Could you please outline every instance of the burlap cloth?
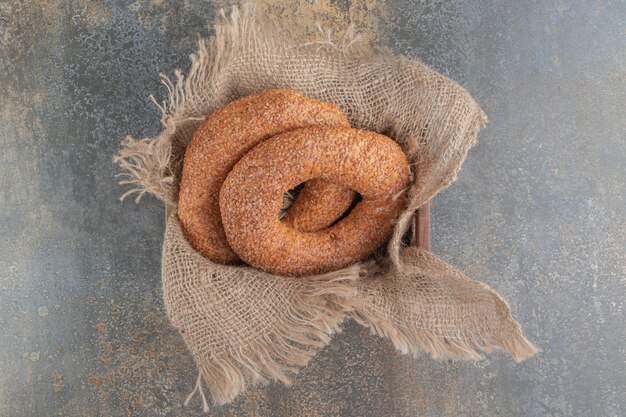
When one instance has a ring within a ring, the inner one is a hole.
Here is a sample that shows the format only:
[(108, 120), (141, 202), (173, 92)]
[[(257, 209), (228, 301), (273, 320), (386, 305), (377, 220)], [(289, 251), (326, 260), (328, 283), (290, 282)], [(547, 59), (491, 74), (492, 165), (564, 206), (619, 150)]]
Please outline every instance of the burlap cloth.
[[(535, 347), (525, 339), (506, 302), (486, 285), (473, 281), (437, 257), (414, 247), (406, 247), (401, 240), (416, 209), (454, 181), (469, 148), (474, 144), (479, 130), (486, 122), (486, 116), (465, 89), (421, 63), (362, 42), (350, 28), (338, 45), (330, 41), (330, 34), (322, 32), (321, 40), (295, 40), (281, 32), (274, 21), (250, 4), (221, 15), (212, 39), (200, 41), (186, 77), (177, 70), (175, 81), (161, 75), (170, 95), (160, 105), (164, 129), (159, 136), (138, 140), (127, 138), (115, 160), (125, 170), (123, 183), (134, 185), (123, 197), (137, 191), (137, 201), (147, 191), (165, 202), (168, 213), (162, 255), (163, 297), (168, 316), (185, 341), (200, 369), (194, 393), (199, 393), (207, 411), (206, 386), (216, 404), (228, 403), (252, 384), (268, 380), (287, 382), (338, 331), (343, 320), (351, 317), (381, 336), (386, 337), (402, 352), (416, 355), (425, 351), (437, 358), (479, 358), (479, 352), (501, 347), (519, 361), (535, 353)], [(193, 250), (183, 236), (176, 214), (178, 184), (185, 147), (204, 116), (234, 99), (260, 91), (279, 87), (295, 89), (313, 98), (336, 104), (347, 114), (353, 126), (386, 134), (396, 140), (406, 152), (412, 167), (413, 178), (408, 205), (402, 214), (384, 256), (329, 274), (304, 278), (277, 277), (246, 266), (227, 266), (214, 263)]]

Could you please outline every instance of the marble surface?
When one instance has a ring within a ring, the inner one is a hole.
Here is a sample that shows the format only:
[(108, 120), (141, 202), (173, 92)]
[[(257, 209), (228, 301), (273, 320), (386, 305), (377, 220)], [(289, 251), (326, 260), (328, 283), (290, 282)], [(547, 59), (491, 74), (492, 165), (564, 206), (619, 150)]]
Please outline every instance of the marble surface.
[[(310, 0), (306, 2), (266, 1), (293, 31), (312, 31), (316, 20), (337, 29), (354, 20), (367, 36), (407, 56), (416, 57), (466, 86), (491, 118), (469, 155), (457, 183), (432, 201), (432, 250), (473, 277), (487, 283), (508, 299), (527, 336), (543, 350), (520, 365), (501, 352), (476, 363), (436, 362), (427, 357), (409, 358), (353, 323), (313, 360), (290, 389), (277, 384), (251, 390), (231, 405), (211, 408), (212, 416), (626, 416), (625, 234), (626, 100), (626, 4), (622, 1), (450, 1), (440, 0), (346, 1)], [(117, 200), (121, 192), (111, 160), (125, 134), (141, 137), (160, 132), (159, 111), (148, 99), (148, 94), (164, 95), (157, 73), (186, 67), (198, 35), (209, 35), (207, 24), (227, 1), (162, 1), (41, 0), (0, 2), (0, 261), (0, 416), (200, 416), (199, 399), (184, 409), (182, 403), (195, 382), (196, 368), (181, 339), (169, 325), (160, 296), (159, 257), (163, 226), (163, 206), (148, 197), (139, 205)]]

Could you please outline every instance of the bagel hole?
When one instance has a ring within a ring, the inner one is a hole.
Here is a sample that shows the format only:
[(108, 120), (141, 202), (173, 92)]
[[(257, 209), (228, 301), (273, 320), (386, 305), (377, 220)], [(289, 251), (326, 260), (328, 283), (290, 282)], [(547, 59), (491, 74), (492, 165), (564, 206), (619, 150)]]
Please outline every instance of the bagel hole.
[(292, 203), (297, 197), (304, 186), (305, 183), (302, 183), (289, 190), (283, 194), (283, 203), (280, 210), (278, 214), (278, 218), (281, 219), (285, 216), (288, 210)]
[(332, 227), (348, 216), (357, 204), (363, 199), (360, 193), (356, 193), (356, 194), (350, 205), (344, 213), (340, 216), (332, 223), (327, 227)]
[[(292, 204), (297, 198), (306, 183), (302, 183), (289, 190), (283, 194), (283, 202), (278, 214), (278, 218), (279, 220), (284, 218), (289, 208)], [(339, 222), (349, 215), (356, 205), (363, 199), (360, 193), (355, 192), (355, 196), (350, 205), (336, 220), (327, 227), (331, 227)]]

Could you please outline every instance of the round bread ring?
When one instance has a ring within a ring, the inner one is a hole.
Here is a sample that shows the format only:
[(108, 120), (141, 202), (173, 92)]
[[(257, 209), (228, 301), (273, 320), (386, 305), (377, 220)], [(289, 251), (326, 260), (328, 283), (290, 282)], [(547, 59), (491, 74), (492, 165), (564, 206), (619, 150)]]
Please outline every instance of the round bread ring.
[[(222, 225), (219, 204), (219, 191), (230, 170), (243, 155), (260, 142), (279, 133), (307, 126), (351, 126), (345, 115), (337, 106), (311, 99), (293, 90), (275, 89), (247, 96), (229, 103), (208, 116), (194, 134), (186, 149), (179, 192), (178, 215), (184, 233), (191, 246), (210, 259), (222, 263), (233, 263), (240, 259), (228, 244)], [(325, 227), (344, 213), (351, 203), (345, 195), (345, 191), (333, 184), (319, 184), (298, 198), (303, 200), (301, 204), (311, 209), (298, 211), (294, 223), (301, 219), (304, 224)], [(317, 220), (312, 218), (320, 213), (320, 204), (325, 212), (325, 217)]]
[[(232, 169), (222, 187), (220, 194), (220, 203), (223, 226), (229, 243), (244, 261), (260, 269), (279, 275), (300, 276), (336, 270), (368, 257), (388, 240), (393, 232), (395, 220), (405, 203), (405, 190), (410, 184), (410, 173), (407, 159), (403, 151), (392, 139), (376, 133), (349, 128), (332, 127), (328, 128), (304, 128), (277, 135), (258, 145), (244, 156)], [(362, 197), (347, 216), (328, 228), (312, 233), (301, 232), (277, 218), (276, 213), (281, 209), (283, 192), (313, 178), (322, 178), (359, 192)]]

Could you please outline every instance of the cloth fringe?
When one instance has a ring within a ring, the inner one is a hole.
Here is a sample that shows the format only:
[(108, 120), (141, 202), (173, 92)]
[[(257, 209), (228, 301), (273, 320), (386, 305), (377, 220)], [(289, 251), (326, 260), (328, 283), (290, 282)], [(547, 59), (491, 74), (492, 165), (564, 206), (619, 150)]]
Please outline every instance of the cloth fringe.
[(479, 360), (483, 358), (480, 352), (491, 352), (496, 349), (501, 349), (512, 355), (516, 362), (520, 362), (532, 356), (538, 352), (538, 348), (525, 338), (518, 323), (509, 319), (506, 326), (492, 333), (482, 333), (471, 335), (444, 336), (425, 328), (415, 327), (401, 328), (376, 314), (362, 310), (354, 310), (350, 316), (358, 323), (370, 329), (372, 334), (389, 339), (399, 352), (403, 354), (410, 354), (417, 357), (424, 353), (428, 353), (435, 360)]
[[(227, 404), (242, 392), (254, 385), (272, 380), (281, 382), (289, 386), (297, 372), (308, 363), (318, 350), (330, 342), (332, 335), (341, 331), (341, 325), (346, 317), (345, 310), (352, 304), (348, 301), (356, 296), (355, 282), (358, 276), (358, 268), (350, 268), (346, 271), (335, 272), (329, 281), (322, 280), (314, 286), (303, 292), (297, 309), (290, 309), (280, 322), (258, 340), (236, 348), (232, 348), (221, 354), (211, 354), (197, 363), (200, 371), (198, 382), (186, 402), (190, 401), (196, 393), (200, 394), (206, 412), (206, 399), (202, 390), (202, 380), (210, 392), (214, 402), (219, 405)], [(338, 297), (332, 301), (323, 299), (329, 295)], [(330, 305), (335, 303), (339, 308)]]

